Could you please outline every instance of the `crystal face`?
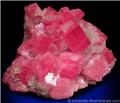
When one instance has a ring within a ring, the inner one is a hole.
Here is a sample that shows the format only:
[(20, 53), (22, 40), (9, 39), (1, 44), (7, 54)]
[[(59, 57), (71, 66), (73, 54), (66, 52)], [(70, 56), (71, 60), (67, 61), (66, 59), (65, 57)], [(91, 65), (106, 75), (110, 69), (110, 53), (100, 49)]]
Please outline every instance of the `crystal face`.
[(35, 3), (29, 5), (24, 8), (25, 12), (24, 34), (24, 38), (22, 44), (18, 47), (17, 52), (17, 57), (13, 61), (4, 74), (3, 78), (3, 82), (9, 86), (12, 91), (25, 92), (32, 92), (42, 96), (51, 98), (56, 99), (62, 99), (71, 97), (76, 92), (80, 89), (86, 88), (90, 84), (100, 81), (102, 81), (103, 77), (110, 72), (114, 65), (116, 60), (111, 50), (106, 47), (107, 36), (100, 30), (97, 27), (83, 19), (85, 14), (82, 10), (78, 9), (79, 8), (70, 10), (68, 7), (64, 7), (57, 11), (50, 7), (50, 6), (41, 11), (40, 7)]

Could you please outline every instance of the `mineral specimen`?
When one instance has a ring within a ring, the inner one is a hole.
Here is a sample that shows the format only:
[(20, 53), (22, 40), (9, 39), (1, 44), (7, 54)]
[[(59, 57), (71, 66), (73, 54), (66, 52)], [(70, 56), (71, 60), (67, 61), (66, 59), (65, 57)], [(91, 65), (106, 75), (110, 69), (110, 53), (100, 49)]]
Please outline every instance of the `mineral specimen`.
[(3, 77), (3, 82), (7, 84), (12, 91), (26, 92), (30, 91), (42, 96), (49, 97), (55, 99), (62, 99), (72, 97), (73, 93), (88, 86), (88, 85), (102, 80), (103, 77), (110, 72), (115, 63), (116, 60), (113, 55), (111, 50), (106, 47), (106, 42), (107, 38), (103, 32), (102, 32), (96, 27), (83, 19), (84, 13), (82, 10), (78, 9), (69, 10), (69, 8), (65, 7), (61, 8), (58, 12), (52, 8), (48, 7), (43, 10), (41, 10), (37, 4), (33, 3), (25, 7), (25, 22), (24, 26), (25, 34), (23, 41), (17, 51), (17, 56), (5, 73)]

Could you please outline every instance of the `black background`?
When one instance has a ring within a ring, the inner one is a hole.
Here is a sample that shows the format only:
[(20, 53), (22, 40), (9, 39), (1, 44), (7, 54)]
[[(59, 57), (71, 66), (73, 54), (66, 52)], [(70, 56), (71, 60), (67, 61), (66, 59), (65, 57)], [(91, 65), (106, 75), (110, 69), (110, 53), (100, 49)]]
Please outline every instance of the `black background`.
[[(54, 9), (58, 10), (62, 7), (64, 6), (68, 6), (70, 9), (77, 8), (81, 8), (85, 13), (86, 14), (84, 18), (85, 19), (90, 22), (97, 26), (99, 28), (108, 36), (107, 45), (108, 48), (112, 49), (114, 55), (117, 59), (116, 65), (114, 67), (111, 73), (107, 75), (104, 79), (106, 80), (111, 79), (110, 84), (111, 82), (111, 90), (110, 94), (111, 94), (110, 98), (114, 98), (118, 99), (120, 95), (120, 14), (120, 2), (102, 2), (94, 1), (90, 2), (84, 1), (85, 2), (73, 1), (66, 2), (54, 1), (51, 2), (49, 1), (44, 2), (40, 1), (42, 2), (37, 2), (42, 9), (43, 9), (48, 6), (52, 6)], [(24, 29), (23, 30), (24, 18), (24, 6), (25, 6), (34, 2), (24, 2), (22, 1), (18, 2), (14, 2), (2, 1), (1, 16), (2, 17), (1, 20), (2, 25), (1, 29), (2, 43), (2, 63), (1, 61), (2, 67), (2, 76), (6, 69), (11, 63), (13, 59), (14, 59), (16, 54), (16, 50), (20, 44), (22, 42)], [(5, 96), (4, 89), (8, 88), (3, 84), (2, 85), (2, 99), (6, 97)]]

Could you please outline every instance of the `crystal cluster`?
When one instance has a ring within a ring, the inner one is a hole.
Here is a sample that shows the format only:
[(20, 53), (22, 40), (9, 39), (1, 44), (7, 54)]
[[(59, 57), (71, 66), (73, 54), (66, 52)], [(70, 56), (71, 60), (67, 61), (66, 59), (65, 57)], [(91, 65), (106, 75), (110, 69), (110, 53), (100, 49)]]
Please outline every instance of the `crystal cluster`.
[(94, 83), (98, 81), (101, 81), (104, 76), (109, 73), (114, 65), (116, 60), (113, 55), (110, 49), (106, 48), (106, 42), (107, 38), (105, 34), (100, 30), (92, 24), (84, 20), (83, 18), (85, 14), (82, 10), (78, 9), (74, 9), (70, 10), (68, 7), (64, 7), (57, 11), (50, 7), (50, 6), (41, 11), (40, 7), (35, 3), (29, 5), (24, 8), (25, 11), (24, 36), (23, 42), (17, 50), (17, 56), (10, 66), (7, 69), (3, 77), (3, 82), (9, 86), (12, 91), (26, 92), (30, 91), (42, 96), (49, 97), (55, 99), (62, 99), (71, 97), (77, 91), (86, 87), (90, 84)]

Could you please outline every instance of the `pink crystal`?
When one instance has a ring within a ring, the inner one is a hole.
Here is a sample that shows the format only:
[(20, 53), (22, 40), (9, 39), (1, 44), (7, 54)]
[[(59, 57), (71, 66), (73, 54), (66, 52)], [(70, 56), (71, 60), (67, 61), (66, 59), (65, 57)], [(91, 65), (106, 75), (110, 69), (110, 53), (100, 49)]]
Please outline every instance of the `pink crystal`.
[[(82, 29), (79, 25), (75, 23), (70, 21), (67, 25), (66, 23), (64, 27), (63, 25), (63, 29), (69, 29), (67, 30), (63, 30), (63, 36), (68, 46), (72, 52), (77, 51), (82, 51), (87, 48), (90, 44), (90, 42), (88, 38)], [(67, 28), (66, 26), (70, 25), (68, 26), (71, 26)]]
[(84, 20), (83, 17), (85, 15), (83, 11), (79, 9), (73, 9), (71, 10), (67, 7), (61, 8), (58, 12), (49, 6), (42, 11), (37, 4), (33, 3), (25, 7), (25, 20), (24, 29), (25, 29), (23, 42), (18, 48), (17, 52), (17, 56), (10, 66), (8, 68), (5, 73), (3, 77), (3, 82), (7, 84), (12, 91), (26, 92), (30, 91), (39, 95), (56, 99), (62, 99), (71, 97), (77, 91), (86, 87), (93, 82), (101, 81), (105, 75), (109, 73), (114, 65), (116, 60), (113, 55), (112, 51), (106, 48), (106, 44), (107, 36), (96, 27), (92, 24)]

